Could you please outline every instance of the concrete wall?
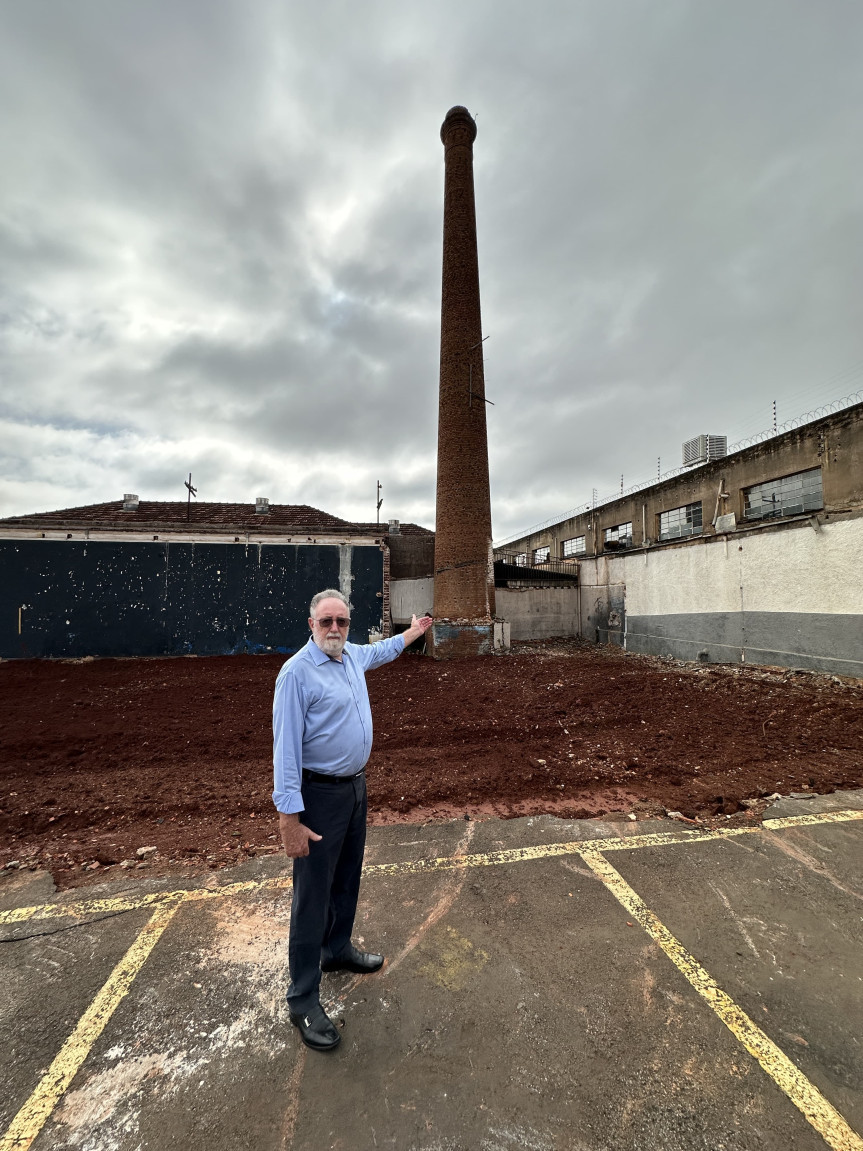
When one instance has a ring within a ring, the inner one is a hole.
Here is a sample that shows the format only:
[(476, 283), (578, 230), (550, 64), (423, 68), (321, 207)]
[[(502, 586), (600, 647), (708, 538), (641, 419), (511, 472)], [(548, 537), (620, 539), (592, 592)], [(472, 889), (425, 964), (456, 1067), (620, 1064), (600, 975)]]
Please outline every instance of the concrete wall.
[[(579, 634), (579, 588), (574, 586), (549, 588), (538, 587), (518, 589), (496, 588), (497, 614), (511, 625), (511, 640), (515, 641), (573, 635)], [(434, 579), (392, 580), (390, 586), (390, 598), (393, 623), (396, 627), (409, 624), (412, 613), (419, 615), (432, 608)], [(604, 635), (602, 642), (608, 641)]]
[(581, 562), (582, 633), (588, 638), (624, 643), (628, 650), (694, 660), (773, 664), (863, 677), (863, 513), (781, 522), (733, 533), (588, 559)]
[(434, 578), (406, 579), (390, 579), (390, 611), (394, 625), (409, 625), (413, 614), (418, 616), (432, 611), (434, 599)]
[(518, 641), (563, 636), (571, 636), (579, 634), (579, 590), (577, 586), (562, 588), (497, 588), (497, 614), (511, 624), (511, 641)]

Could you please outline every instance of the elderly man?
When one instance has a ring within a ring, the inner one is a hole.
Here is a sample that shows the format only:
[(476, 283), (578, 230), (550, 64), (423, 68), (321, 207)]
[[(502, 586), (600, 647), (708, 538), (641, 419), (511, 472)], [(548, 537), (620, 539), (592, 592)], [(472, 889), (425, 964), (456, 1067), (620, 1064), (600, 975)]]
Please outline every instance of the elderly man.
[(377, 971), (385, 957), (360, 951), (351, 942), (364, 853), (367, 805), (364, 769), (372, 748), (372, 717), (364, 673), (393, 660), (432, 625), (432, 617), (412, 618), (411, 626), (402, 634), (370, 646), (347, 643), (350, 616), (348, 600), (336, 589), (317, 592), (311, 601), (309, 624), (312, 635), (307, 645), (283, 665), (276, 682), (273, 710), (274, 748), (274, 803), (280, 814), (281, 838), (287, 855), (293, 859), (293, 897), (289, 944), (290, 985), (287, 994), (291, 1021), (299, 1030), (304, 1043), (315, 1050), (332, 1050), (342, 1037), (319, 1003), (321, 971), (347, 970), (363, 974)]

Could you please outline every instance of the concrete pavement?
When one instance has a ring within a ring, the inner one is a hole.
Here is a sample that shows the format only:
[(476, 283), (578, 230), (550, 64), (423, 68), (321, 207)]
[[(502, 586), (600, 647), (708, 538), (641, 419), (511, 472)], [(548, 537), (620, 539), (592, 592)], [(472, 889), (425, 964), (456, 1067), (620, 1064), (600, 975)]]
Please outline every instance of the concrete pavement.
[(648, 1147), (718, 1151), (863, 1150), (863, 792), (774, 803), (761, 829), (702, 832), (667, 821), (629, 824), (531, 819), (392, 827), (372, 830), (356, 937), (390, 957), (378, 976), (324, 976), (325, 1003), (344, 1027), (343, 1043), (330, 1055), (307, 1052), (289, 1023), (283, 998), (291, 886), (285, 862), (273, 856), (218, 875), (215, 886), (181, 889), (162, 879), (53, 895), (46, 877), (6, 879), (0, 887), (3, 987), (0, 1021), (4, 1090), (0, 1099), (0, 1150), (79, 1148), (94, 1151), (255, 1148), (261, 1151), (396, 1148), (400, 1151), (628, 1151)]

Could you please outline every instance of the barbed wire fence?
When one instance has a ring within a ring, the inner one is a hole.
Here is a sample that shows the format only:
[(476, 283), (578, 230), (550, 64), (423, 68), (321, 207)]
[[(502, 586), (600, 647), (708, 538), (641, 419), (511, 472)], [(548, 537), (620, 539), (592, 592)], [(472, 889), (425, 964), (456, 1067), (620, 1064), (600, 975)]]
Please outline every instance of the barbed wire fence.
[[(683, 465), (641, 481), (625, 489), (617, 490), (612, 494), (575, 507), (522, 531), (513, 534), (492, 544), (496, 549), (544, 530), (563, 521), (610, 504), (685, 473), (692, 473), (712, 460), (693, 465)], [(863, 388), (844, 397), (825, 404), (782, 423), (756, 433), (729, 446), (725, 458), (736, 452), (766, 441), (845, 409), (863, 401)]]

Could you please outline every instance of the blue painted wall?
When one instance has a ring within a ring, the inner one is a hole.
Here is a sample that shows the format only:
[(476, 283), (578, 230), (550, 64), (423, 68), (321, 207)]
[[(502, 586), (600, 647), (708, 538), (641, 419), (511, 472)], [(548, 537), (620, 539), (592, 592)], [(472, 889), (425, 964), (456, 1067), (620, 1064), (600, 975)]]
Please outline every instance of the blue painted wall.
[[(305, 545), (94, 541), (0, 540), (0, 654), (3, 658), (223, 654), (272, 650), (288, 653), (298, 650), (308, 639), (308, 602), (314, 593), (326, 587), (339, 587), (341, 548), (337, 545)], [(380, 622), (384, 556), (377, 546), (347, 546), (350, 561), (352, 614), (351, 641), (367, 643), (369, 630)]]

